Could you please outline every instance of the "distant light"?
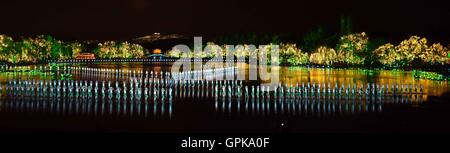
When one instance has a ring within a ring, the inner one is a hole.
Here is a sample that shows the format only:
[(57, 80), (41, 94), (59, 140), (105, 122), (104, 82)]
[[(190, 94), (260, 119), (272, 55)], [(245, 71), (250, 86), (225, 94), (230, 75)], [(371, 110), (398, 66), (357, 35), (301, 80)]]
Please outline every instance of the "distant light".
[(153, 54), (161, 54), (162, 53), (161, 49), (154, 49), (153, 52)]

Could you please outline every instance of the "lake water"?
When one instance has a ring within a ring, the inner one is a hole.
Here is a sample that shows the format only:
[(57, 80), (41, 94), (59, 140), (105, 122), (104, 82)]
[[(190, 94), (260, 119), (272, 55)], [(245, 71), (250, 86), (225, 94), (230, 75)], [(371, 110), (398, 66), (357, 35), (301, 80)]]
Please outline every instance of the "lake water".
[[(50, 81), (61, 79), (61, 72), (52, 71), (58, 75), (35, 73), (24, 73), (2, 72), (0, 79), (2, 87), (0, 102), (0, 131), (5, 132), (88, 132), (187, 133), (276, 133), (285, 132), (292, 133), (315, 132), (360, 132), (449, 131), (447, 120), (449, 107), (447, 102), (449, 89), (447, 81), (418, 80), (413, 78), (410, 72), (398, 71), (370, 71), (343, 69), (291, 67), (272, 67), (279, 70), (282, 92), (267, 91), (257, 86), (262, 81), (251, 81), (205, 82), (175, 82), (163, 83), (165, 77), (157, 75), (150, 76), (150, 72), (163, 73), (170, 70), (170, 65), (133, 63), (105, 64), (71, 65), (72, 70), (64, 72), (71, 75), (68, 81)], [(248, 72), (248, 65), (242, 65), (230, 70)], [(147, 82), (130, 83), (130, 79), (143, 78)], [(71, 82), (74, 87), (69, 90)], [(40, 85), (42, 79), (44, 86)], [(96, 80), (99, 85), (94, 85)]]

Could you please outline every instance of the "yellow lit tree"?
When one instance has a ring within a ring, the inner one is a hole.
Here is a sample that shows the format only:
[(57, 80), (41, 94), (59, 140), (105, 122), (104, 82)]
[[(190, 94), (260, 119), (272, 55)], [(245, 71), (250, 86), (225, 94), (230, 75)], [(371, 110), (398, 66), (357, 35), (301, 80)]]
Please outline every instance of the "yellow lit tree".
[(378, 48), (373, 52), (378, 55), (380, 59), (380, 62), (384, 65), (390, 66), (394, 66), (394, 62), (398, 59), (401, 59), (400, 54), (398, 54), (395, 48), (395, 46), (389, 43), (384, 45), (383, 45)]
[(322, 46), (320, 47), (319, 47), (315, 53), (311, 54), (309, 61), (314, 64), (323, 65), (328, 65), (328, 66), (332, 65), (338, 61), (337, 57), (338, 57), (336, 52), (334, 49)]
[(144, 57), (144, 49), (142, 46), (135, 44), (131, 44), (127, 42), (117, 43), (113, 41), (109, 41), (102, 43), (98, 44), (98, 48), (94, 50), (94, 52), (97, 56), (97, 57), (105, 59), (114, 58), (140, 58)]
[(388, 44), (381, 46), (373, 52), (380, 58), (381, 63), (387, 66), (394, 67), (401, 67), (412, 66), (414, 60), (422, 64), (428, 64), (432, 65), (437, 64), (448, 64), (448, 49), (444, 47), (439, 43), (429, 46), (426, 38), (421, 38), (417, 36), (413, 36), (406, 40), (402, 41), (400, 44), (394, 47), (392, 44)]
[(9, 59), (11, 59), (12, 54), (14, 54), (13, 50), (14, 44), (14, 42), (12, 38), (8, 36), (4, 35), (0, 35), (0, 61), (9, 61)]
[(282, 60), (282, 64), (295, 65), (299, 65), (308, 64), (309, 62), (309, 58), (308, 53), (303, 53), (301, 49), (296, 46), (296, 44), (281, 44), (280, 49), (280, 56)]
[(443, 64), (448, 64), (449, 60), (447, 59), (449, 59), (447, 53), (448, 55), (448, 49), (443, 46), (439, 43), (435, 44), (432, 45), (418, 55), (419, 58), (425, 62), (431, 64), (440, 64), (445, 65)]
[(368, 37), (365, 32), (361, 32), (363, 33), (352, 34), (341, 37), (340, 41), (337, 47), (337, 50), (338, 60), (340, 63), (344, 63), (352, 65), (356, 65), (363, 64), (364, 60), (364, 55), (363, 55), (366, 49), (367, 49)]

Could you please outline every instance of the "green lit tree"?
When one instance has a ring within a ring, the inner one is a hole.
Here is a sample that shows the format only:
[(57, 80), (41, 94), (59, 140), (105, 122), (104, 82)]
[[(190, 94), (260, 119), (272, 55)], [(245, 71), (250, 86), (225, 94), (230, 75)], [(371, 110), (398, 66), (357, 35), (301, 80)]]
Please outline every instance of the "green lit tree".
[(3, 61), (9, 61), (11, 57), (10, 56), (14, 53), (13, 50), (15, 44), (14, 43), (13, 39), (11, 37), (4, 35), (0, 35), (0, 60)]
[(106, 59), (121, 58), (140, 58), (144, 57), (144, 49), (142, 46), (135, 44), (131, 44), (127, 42), (117, 43), (113, 41), (109, 41), (102, 43), (98, 44), (98, 48), (94, 49), (94, 54), (95, 54), (100, 58)]
[(368, 47), (367, 49), (368, 37), (365, 32), (361, 33), (353, 34), (342, 36), (336, 50), (338, 55), (338, 60), (340, 63), (344, 63), (350, 65), (360, 65), (364, 63), (365, 59), (365, 53), (367, 53)]

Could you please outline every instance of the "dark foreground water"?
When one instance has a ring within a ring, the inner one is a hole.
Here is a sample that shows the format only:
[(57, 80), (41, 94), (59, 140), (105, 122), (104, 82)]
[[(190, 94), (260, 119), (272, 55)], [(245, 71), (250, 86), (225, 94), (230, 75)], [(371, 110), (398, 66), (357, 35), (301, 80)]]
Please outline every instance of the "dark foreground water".
[[(109, 94), (109, 87), (99, 87), (96, 93), (92, 87), (90, 94), (83, 95), (81, 89), (79, 95), (75, 90), (62, 92), (63, 84), (57, 93), (57, 84), (53, 92), (41, 95), (37, 89), (39, 85), (31, 91), (31, 88), (5, 91), (10, 80), (22, 81), (41, 80), (51, 80), (52, 76), (28, 74), (2, 74), (2, 96), (0, 100), (0, 132), (5, 133), (15, 132), (24, 133), (58, 132), (141, 133), (297, 133), (324, 132), (329, 133), (352, 132), (450, 132), (450, 126), (448, 119), (450, 112), (448, 82), (416, 80), (407, 72), (393, 71), (375, 71), (316, 69), (280, 67), (280, 77), (283, 85), (287, 86), (308, 83), (317, 87), (304, 90), (308, 92), (288, 94), (286, 90), (282, 95), (272, 92), (256, 93), (249, 92), (247, 96), (243, 90), (239, 97), (237, 87), (252, 87), (256, 83), (249, 81), (244, 81), (242, 86), (227, 84), (224, 89), (220, 86), (216, 89), (213, 85), (183, 86), (168, 87), (149, 83), (130, 93), (132, 85), (129, 80), (134, 77), (133, 71), (137, 70), (145, 75), (145, 71), (154, 72), (164, 72), (170, 70), (169, 66), (134, 64), (103, 64), (101, 65), (74, 66), (128, 71), (132, 73), (119, 75), (79, 70), (71, 70), (71, 80), (94, 81), (111, 81), (113, 91)], [(125, 84), (128, 93), (116, 92), (115, 80), (120, 80), (118, 86)], [(379, 86), (373, 92), (369, 86), (368, 93), (357, 94), (359, 87), (365, 92), (367, 83)], [(385, 88), (393, 86), (404, 85), (402, 92)], [(89, 86), (79, 85), (87, 91)], [(249, 70), (246, 66), (242, 70)], [(385, 91), (381, 92), (381, 85)], [(52, 78), (59, 79), (58, 75)]]

